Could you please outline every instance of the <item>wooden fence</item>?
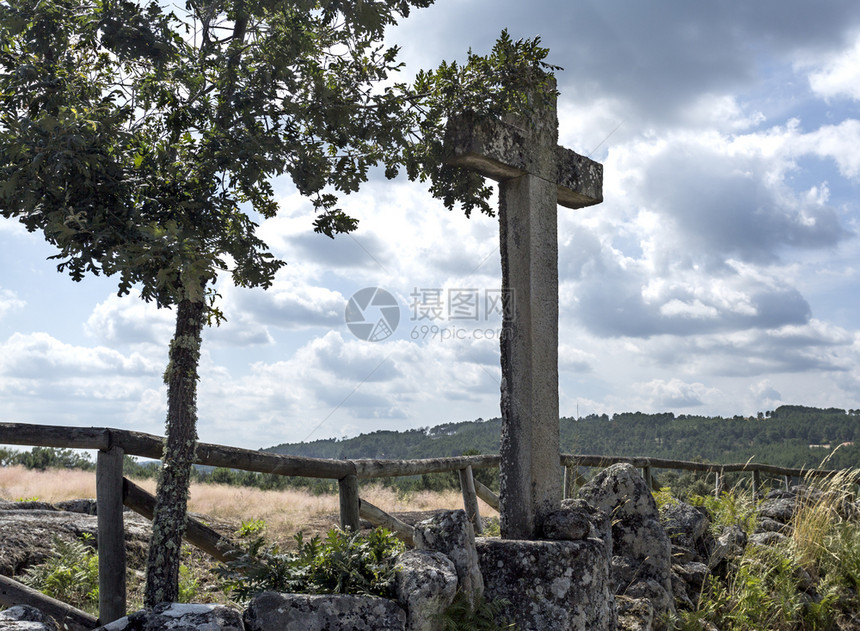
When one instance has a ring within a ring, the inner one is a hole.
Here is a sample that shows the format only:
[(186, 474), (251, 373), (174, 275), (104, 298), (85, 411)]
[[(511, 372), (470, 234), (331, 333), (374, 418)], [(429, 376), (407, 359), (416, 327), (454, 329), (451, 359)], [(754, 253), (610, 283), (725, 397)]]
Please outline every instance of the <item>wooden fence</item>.
[[(122, 476), (123, 455), (131, 455), (158, 460), (162, 457), (163, 439), (157, 436), (122, 429), (66, 427), (0, 422), (0, 444), (98, 450), (96, 466), (99, 569), (99, 624), (105, 624), (126, 615), (126, 568), (123, 521), (123, 505), (151, 520), (156, 498)], [(387, 527), (406, 542), (412, 541), (413, 527), (359, 497), (359, 480), (458, 471), (465, 509), (479, 535), (482, 530), (477, 498), (499, 510), (499, 497), (473, 477), (473, 469), (499, 467), (499, 455), (485, 455), (409, 460), (334, 460), (281, 455), (207, 443), (198, 443), (195, 460), (198, 464), (280, 475), (331, 479), (339, 481), (340, 526), (357, 530), (361, 519)], [(628, 463), (641, 469), (649, 486), (654, 486), (652, 469), (670, 469), (715, 473), (716, 493), (720, 492), (724, 474), (732, 472), (751, 473), (753, 493), (758, 494), (762, 474), (784, 476), (787, 484), (790, 478), (833, 476), (833, 470), (791, 469), (750, 462), (739, 464), (716, 464), (660, 459), (560, 454), (560, 464), (565, 468), (564, 495), (569, 496), (580, 467), (604, 467), (617, 463)], [(72, 629), (90, 629), (97, 625), (92, 616), (30, 590), (10, 579), (0, 576), (0, 605), (36, 604)], [(239, 551), (230, 542), (200, 522), (189, 517), (185, 535), (187, 541), (221, 561), (233, 559)]]

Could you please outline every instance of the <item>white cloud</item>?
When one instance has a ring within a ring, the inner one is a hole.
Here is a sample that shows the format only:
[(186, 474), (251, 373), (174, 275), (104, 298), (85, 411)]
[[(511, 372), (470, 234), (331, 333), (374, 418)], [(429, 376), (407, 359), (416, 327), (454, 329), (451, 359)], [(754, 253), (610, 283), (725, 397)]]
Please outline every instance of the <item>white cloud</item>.
[(657, 379), (643, 383), (633, 384), (633, 389), (638, 395), (642, 403), (642, 407), (648, 411), (658, 411), (681, 408), (692, 408), (702, 406), (715, 400), (721, 394), (717, 388), (710, 388), (699, 382), (688, 383), (676, 378), (668, 380)]
[(18, 298), (17, 294), (10, 290), (0, 289), (0, 319), (10, 312), (22, 309), (26, 306), (26, 302)]
[(846, 97), (856, 100), (860, 100), (860, 36), (858, 36), (852, 46), (843, 50), (821, 63), (817, 69), (810, 72), (808, 78), (811, 89), (817, 94), (827, 99)]
[(91, 348), (71, 345), (60, 341), (45, 333), (22, 334), (16, 333), (0, 346), (0, 375), (14, 378), (53, 379), (60, 379), (102, 375), (137, 376), (150, 375), (163, 371), (163, 366), (159, 366), (136, 352), (126, 356), (115, 350), (101, 346)]
[(85, 333), (103, 342), (118, 345), (150, 343), (166, 348), (172, 335), (175, 321), (175, 311), (164, 308), (159, 309), (154, 303), (141, 301), (138, 290), (132, 289), (128, 295), (121, 297), (113, 294), (95, 307), (84, 325)]

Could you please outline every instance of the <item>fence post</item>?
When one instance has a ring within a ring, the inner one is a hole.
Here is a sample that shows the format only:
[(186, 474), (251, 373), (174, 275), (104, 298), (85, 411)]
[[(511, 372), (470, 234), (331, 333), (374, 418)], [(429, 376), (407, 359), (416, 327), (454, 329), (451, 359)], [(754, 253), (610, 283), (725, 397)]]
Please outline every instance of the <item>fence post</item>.
[(724, 473), (722, 469), (720, 469), (715, 472), (716, 477), (715, 482), (715, 489), (714, 493), (716, 498), (720, 498), (722, 494), (724, 481)]
[(349, 474), (338, 481), (339, 488), (340, 518), (341, 528), (344, 530), (350, 530), (356, 532), (360, 529), (360, 525), (358, 483), (358, 477), (354, 474)]
[(752, 491), (753, 501), (757, 501), (761, 491), (761, 475), (760, 471), (756, 469), (752, 471)]
[(100, 450), (97, 455), (96, 485), (97, 503), (99, 602), (99, 624), (105, 625), (126, 615), (126, 553), (124, 537), (123, 504), (123, 450), (119, 447), (112, 447), (105, 451)]
[(791, 489), (791, 476), (785, 474), (784, 479), (785, 490), (788, 491)]
[(464, 502), (464, 508), (466, 513), (473, 525), (474, 529), (476, 535), (482, 534), (483, 530), (479, 510), (472, 469), (471, 465), (468, 465), (464, 468), (459, 470), (460, 483)]
[(562, 499), (568, 499), (571, 495), (571, 487), (570, 482), (571, 474), (570, 467), (565, 465), (563, 468), (563, 490)]
[(653, 490), (653, 480), (650, 466), (646, 466), (642, 468), (642, 475), (649, 491)]

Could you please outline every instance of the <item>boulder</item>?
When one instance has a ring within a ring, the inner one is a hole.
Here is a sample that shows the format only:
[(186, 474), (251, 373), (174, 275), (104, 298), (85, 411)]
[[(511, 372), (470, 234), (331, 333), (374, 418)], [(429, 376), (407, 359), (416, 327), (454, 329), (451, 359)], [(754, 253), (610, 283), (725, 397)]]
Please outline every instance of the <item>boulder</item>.
[(472, 524), (463, 510), (441, 512), (415, 525), (414, 534), (415, 549), (440, 552), (449, 558), (455, 566), (459, 583), (459, 589), (470, 595), (473, 601), (483, 594), (484, 586), (475, 545), (475, 536)]
[(585, 539), (590, 535), (592, 528), (590, 516), (582, 509), (578, 507), (565, 507), (550, 513), (544, 518), (543, 527), (543, 534), (545, 539), (573, 541)]
[(58, 627), (55, 621), (41, 612), (40, 610), (28, 605), (16, 605), (4, 611), (0, 612), (0, 630), (5, 631), (58, 631)]
[(245, 630), (251, 631), (406, 631), (407, 614), (395, 601), (382, 598), (336, 594), (317, 595), (264, 592), (253, 598), (244, 614)]
[(784, 524), (789, 523), (794, 515), (796, 507), (797, 501), (795, 497), (778, 497), (780, 498), (765, 499), (758, 508), (758, 516), (761, 518), (768, 518)]
[(407, 631), (442, 631), (443, 623), (440, 616), (453, 602), (457, 589), (458, 581), (456, 569), (452, 561), (442, 553), (419, 550), (410, 550), (400, 555), (397, 562), (398, 568), (396, 582), (396, 590), (398, 602), (407, 609)]
[(241, 615), (238, 611), (227, 606), (210, 604), (195, 604), (161, 603), (153, 608), (141, 610), (103, 626), (98, 627), (97, 631), (244, 631)]
[(485, 597), (491, 601), (502, 599), (507, 602), (503, 615), (515, 622), (519, 631), (585, 631), (614, 629), (616, 624), (615, 601), (611, 590), (604, 541), (593, 538), (577, 541), (527, 541), (478, 538), (477, 545), (480, 567), (484, 577)]
[(611, 560), (612, 554), (612, 528), (610, 519), (607, 513), (592, 506), (585, 500), (581, 498), (570, 498), (562, 501), (561, 505), (562, 509), (581, 511), (588, 515), (590, 522), (589, 538), (597, 538), (604, 541), (608, 560)]
[(615, 464), (601, 471), (580, 489), (579, 496), (589, 504), (610, 515), (612, 526), (612, 551), (611, 576), (615, 594), (648, 598), (655, 610), (655, 620), (661, 620), (675, 611), (671, 578), (672, 550), (670, 540), (660, 522), (660, 515), (655, 501), (644, 480), (635, 468), (628, 464)]

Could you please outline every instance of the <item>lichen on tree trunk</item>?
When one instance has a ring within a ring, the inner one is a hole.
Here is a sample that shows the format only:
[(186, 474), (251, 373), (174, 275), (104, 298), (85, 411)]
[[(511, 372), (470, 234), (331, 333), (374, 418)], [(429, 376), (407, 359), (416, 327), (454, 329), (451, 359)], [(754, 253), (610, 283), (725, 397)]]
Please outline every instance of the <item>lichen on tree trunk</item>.
[(148, 557), (146, 586), (144, 600), (146, 606), (151, 607), (161, 602), (176, 602), (178, 598), (178, 587), (181, 543), (186, 521), (188, 491), (196, 444), (196, 390), (202, 328), (205, 321), (205, 302), (185, 299), (178, 304), (175, 334), (170, 346), (169, 363), (164, 376), (168, 389), (168, 407), (165, 444), (159, 481)]

